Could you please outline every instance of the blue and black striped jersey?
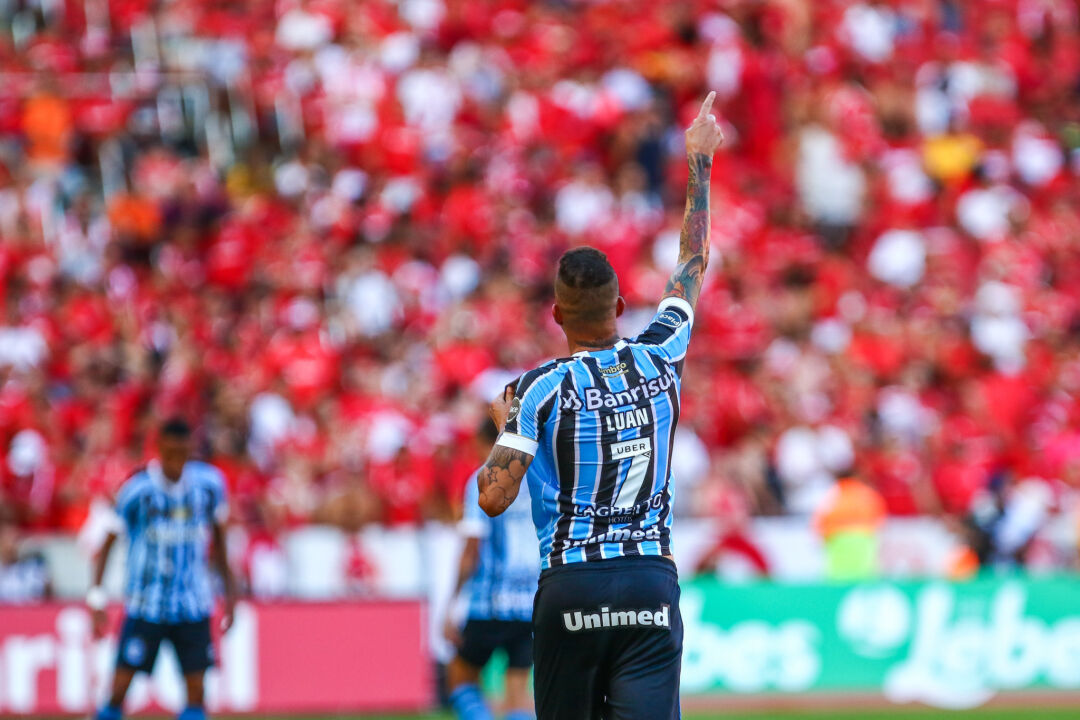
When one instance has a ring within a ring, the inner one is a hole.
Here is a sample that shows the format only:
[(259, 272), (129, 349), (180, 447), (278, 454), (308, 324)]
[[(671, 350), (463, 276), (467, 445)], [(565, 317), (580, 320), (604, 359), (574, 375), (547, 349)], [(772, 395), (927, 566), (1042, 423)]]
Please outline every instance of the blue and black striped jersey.
[(129, 539), (127, 562), (126, 609), (128, 616), (151, 622), (168, 623), (195, 621), (208, 617), (212, 611), (213, 595), (207, 556), (213, 522), (224, 522), (227, 508), (223, 474), (212, 465), (191, 461), (185, 464), (179, 481), (168, 481), (155, 461), (136, 473), (121, 487), (116, 500), (116, 511), (126, 528)]
[(630, 340), (621, 340), (611, 349), (576, 353), (573, 357), (554, 360), (524, 374), (519, 380), (508, 420), (497, 443), (535, 456), (527, 474), (543, 568), (624, 556), (669, 554), (672, 517), (671, 454), (680, 407), (681, 371), (693, 324), (693, 308), (681, 298), (666, 298), (643, 333)]

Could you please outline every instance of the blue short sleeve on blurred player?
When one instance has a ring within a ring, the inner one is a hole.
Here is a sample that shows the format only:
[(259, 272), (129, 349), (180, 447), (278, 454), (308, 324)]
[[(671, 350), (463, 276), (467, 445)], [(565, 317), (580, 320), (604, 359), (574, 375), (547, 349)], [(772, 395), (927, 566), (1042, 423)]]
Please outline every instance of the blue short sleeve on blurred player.
[(120, 489), (116, 497), (115, 508), (117, 514), (129, 536), (135, 530), (139, 517), (137, 510), (137, 502), (146, 489), (145, 486), (149, 479), (144, 470), (132, 476)]
[(463, 537), (481, 539), (490, 535), (491, 520), (481, 508), (479, 504), (479, 492), (477, 483), (474, 476), (466, 485), (462, 518), (458, 526), (459, 531)]

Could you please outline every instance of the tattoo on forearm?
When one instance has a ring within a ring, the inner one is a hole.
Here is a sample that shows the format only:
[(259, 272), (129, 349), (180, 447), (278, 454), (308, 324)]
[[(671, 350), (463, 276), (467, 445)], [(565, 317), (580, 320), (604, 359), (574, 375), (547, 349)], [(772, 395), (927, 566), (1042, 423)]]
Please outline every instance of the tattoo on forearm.
[(689, 169), (688, 190), (688, 211), (709, 210), (709, 183), (712, 165), (712, 158), (702, 153), (693, 153), (688, 158)]
[(494, 509), (500, 513), (508, 508), (518, 494), (520, 483), (525, 474), (530, 461), (530, 456), (518, 450), (499, 445), (493, 448), (487, 463), (478, 475), (477, 480), (481, 506), (487, 510)]
[(695, 306), (702, 285), (704, 270), (708, 262), (709, 250), (710, 216), (709, 199), (712, 158), (704, 154), (695, 153), (688, 156), (689, 170), (686, 206), (680, 240), (680, 253), (678, 265), (667, 285), (665, 295), (682, 297)]

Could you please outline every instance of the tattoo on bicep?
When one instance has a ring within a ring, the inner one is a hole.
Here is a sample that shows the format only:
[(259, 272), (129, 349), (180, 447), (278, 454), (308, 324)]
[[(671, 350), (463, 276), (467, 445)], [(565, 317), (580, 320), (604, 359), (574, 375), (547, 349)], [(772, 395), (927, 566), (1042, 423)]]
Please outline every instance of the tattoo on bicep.
[(700, 255), (696, 255), (676, 268), (668, 282), (664, 296), (671, 296), (683, 298), (692, 305), (696, 305), (703, 281), (704, 271), (704, 258)]
[(478, 475), (477, 482), (482, 504), (497, 508), (500, 512), (508, 508), (518, 494), (520, 483), (526, 471), (531, 458), (526, 453), (500, 445), (493, 449), (487, 463)]

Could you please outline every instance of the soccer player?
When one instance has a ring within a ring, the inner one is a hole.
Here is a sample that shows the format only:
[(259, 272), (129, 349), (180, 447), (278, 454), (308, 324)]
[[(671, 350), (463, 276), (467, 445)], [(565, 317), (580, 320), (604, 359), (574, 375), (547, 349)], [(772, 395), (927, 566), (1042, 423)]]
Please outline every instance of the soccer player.
[[(106, 705), (97, 712), (96, 720), (121, 720), (123, 699), (136, 672), (151, 672), (162, 640), (169, 641), (177, 655), (187, 688), (187, 705), (178, 716), (179, 720), (205, 720), (203, 674), (215, 662), (209, 621), (214, 601), (207, 549), (212, 539), (213, 562), (224, 584), (225, 612), (222, 622), (223, 633), (231, 625), (235, 600), (234, 582), (226, 560), (224, 530), (227, 511), (223, 475), (209, 464), (191, 460), (191, 430), (184, 420), (170, 419), (159, 428), (158, 458), (136, 473), (121, 487), (116, 500), (116, 511), (129, 539), (125, 610), (111, 695)], [(95, 631), (99, 636), (105, 627), (106, 594), (101, 586), (108, 555), (118, 535), (110, 532), (97, 559), (87, 602), (93, 614)]]
[[(459, 650), (448, 667), (447, 680), (452, 708), (458, 720), (490, 720), (493, 716), (479, 689), (480, 672), (497, 649), (504, 649), (508, 659), (505, 687), (506, 720), (533, 720), (533, 704), (528, 685), (532, 661), (532, 606), (537, 584), (540, 562), (526, 485), (522, 487), (524, 498), (497, 518), (489, 518), (480, 510), (476, 482), (466, 485), (464, 513), (460, 529), (466, 540), (460, 563), (456, 596), (464, 589), (468, 594), (468, 609), (464, 628), (459, 632), (452, 622), (447, 633)], [(477, 439), (489, 448), (498, 434), (492, 422), (486, 422)]]
[(724, 138), (710, 110), (716, 93), (710, 93), (685, 135), (689, 167), (688, 187), (678, 263), (654, 318), (641, 334), (630, 340), (619, 338), (615, 324), (625, 305), (615, 273), (602, 252), (586, 247), (568, 250), (559, 261), (552, 315), (565, 333), (570, 355), (528, 371), (491, 406), (491, 415), (502, 431), (478, 477), (479, 505), (492, 517), (508, 510), (527, 474), (541, 548), (542, 569), (533, 615), (536, 710), (539, 720), (666, 720), (680, 717), (679, 690), (683, 629), (678, 607), (679, 587), (669, 543), (672, 497), (670, 459), (677, 420), (682, 370), (709, 252), (709, 191), (712, 157)]

